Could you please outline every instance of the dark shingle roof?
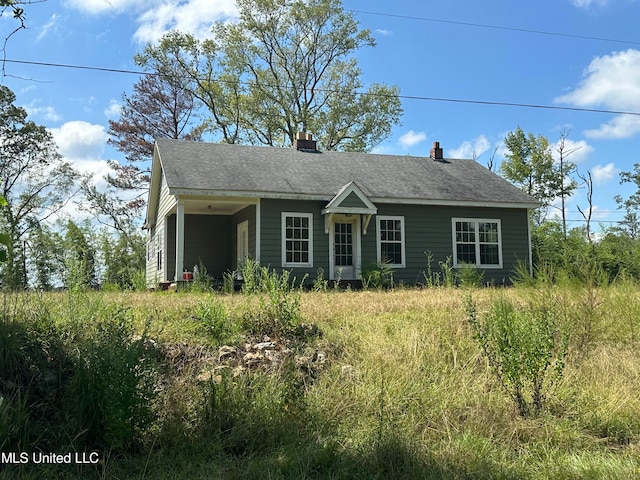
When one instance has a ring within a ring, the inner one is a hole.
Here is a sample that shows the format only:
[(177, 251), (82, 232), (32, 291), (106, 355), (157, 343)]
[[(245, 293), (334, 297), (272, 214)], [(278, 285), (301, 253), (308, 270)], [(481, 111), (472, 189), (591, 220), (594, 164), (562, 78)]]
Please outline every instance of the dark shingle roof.
[(235, 192), (257, 192), (273, 194), (322, 195), (329, 199), (343, 186), (353, 180), (371, 199), (394, 199), (460, 202), (535, 204), (536, 200), (472, 160), (447, 159), (437, 162), (429, 157), (421, 157), (340, 152), (303, 152), (290, 148), (232, 145), (164, 139), (157, 139), (156, 148), (170, 189)]

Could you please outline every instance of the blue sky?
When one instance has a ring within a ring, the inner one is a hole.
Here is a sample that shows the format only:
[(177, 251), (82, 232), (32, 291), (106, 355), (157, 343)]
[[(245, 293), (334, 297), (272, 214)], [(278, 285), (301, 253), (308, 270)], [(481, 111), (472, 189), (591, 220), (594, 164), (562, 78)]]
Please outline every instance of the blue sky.
[[(440, 141), (446, 157), (476, 158), (485, 165), (497, 147), (496, 161), (501, 161), (503, 136), (520, 125), (524, 131), (542, 135), (555, 144), (564, 128), (570, 131), (567, 147), (578, 149), (569, 157), (583, 173), (590, 171), (594, 179), (594, 221), (607, 225), (621, 218), (612, 196), (633, 194), (634, 187), (619, 185), (619, 172), (631, 170), (640, 150), (640, 116), (480, 104), (471, 102), (496, 102), (615, 111), (640, 112), (640, 37), (636, 34), (640, 3), (635, 0), (541, 0), (534, 2), (460, 0), (446, 2), (398, 0), (392, 3), (380, 0), (343, 0), (344, 9), (353, 11), (362, 28), (371, 29), (378, 46), (357, 52), (366, 83), (381, 82), (400, 86), (405, 114), (390, 138), (375, 149), (381, 153), (428, 155), (433, 141)], [(7, 43), (6, 56), (9, 60), (137, 70), (132, 56), (172, 27), (204, 37), (213, 21), (230, 19), (236, 14), (233, 0), (51, 0), (26, 6), (28, 30), (19, 32)], [(108, 120), (117, 118), (123, 92), (130, 93), (137, 75), (7, 62), (3, 82), (17, 94), (17, 103), (28, 111), (31, 119), (51, 129), (62, 154), (83, 170), (94, 174), (97, 182), (107, 171), (107, 159), (122, 160), (123, 155), (106, 144)], [(567, 206), (569, 220), (580, 219), (576, 206), (588, 207), (584, 190), (578, 190)], [(9, 17), (0, 19), (2, 33), (15, 27), (15, 21)], [(463, 100), (457, 102), (432, 99)]]

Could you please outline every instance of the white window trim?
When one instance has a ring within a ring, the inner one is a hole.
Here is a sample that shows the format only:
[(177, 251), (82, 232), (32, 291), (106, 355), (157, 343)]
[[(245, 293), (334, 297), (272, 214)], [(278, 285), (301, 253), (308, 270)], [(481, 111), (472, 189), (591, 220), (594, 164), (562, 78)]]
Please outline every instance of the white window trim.
[[(458, 262), (457, 253), (456, 230), (456, 222), (467, 222), (475, 224), (475, 243), (476, 263), (474, 266), (478, 268), (493, 269), (499, 269), (503, 268), (502, 243), (502, 238), (501, 219), (474, 218), (452, 218), (452, 241), (453, 263), (453, 268), (460, 268), (465, 262)], [(480, 264), (480, 244), (478, 230), (478, 223), (496, 223), (498, 227), (498, 254), (499, 264)]]
[[(281, 212), (281, 259), (282, 267), (313, 267), (313, 234), (314, 226), (312, 213), (290, 212)], [(309, 251), (308, 262), (286, 262), (286, 217), (297, 217), (308, 218), (309, 222), (309, 237), (308, 241), (309, 247)]]
[(165, 263), (163, 255), (164, 251), (163, 244), (163, 235), (159, 231), (156, 235), (156, 246), (155, 250), (156, 262), (156, 270), (159, 272), (163, 272)]
[(382, 260), (381, 255), (381, 229), (380, 224), (382, 220), (400, 220), (401, 236), (401, 249), (402, 263), (398, 264), (389, 264), (393, 268), (405, 268), (406, 264), (405, 243), (406, 245), (404, 216), (384, 216), (378, 215), (376, 218), (376, 234), (377, 256), (377, 261), (379, 264)]

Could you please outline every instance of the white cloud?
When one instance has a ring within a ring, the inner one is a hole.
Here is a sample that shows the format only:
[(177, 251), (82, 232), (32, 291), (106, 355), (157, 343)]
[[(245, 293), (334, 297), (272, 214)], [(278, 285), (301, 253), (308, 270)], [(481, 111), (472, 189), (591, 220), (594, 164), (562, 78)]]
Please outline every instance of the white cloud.
[(595, 185), (600, 185), (609, 181), (619, 174), (620, 170), (616, 168), (613, 162), (603, 165), (596, 165), (591, 171), (592, 178)]
[(104, 110), (104, 112), (105, 116), (110, 119), (118, 117), (120, 113), (122, 106), (117, 100), (111, 98), (109, 106)]
[(54, 107), (50, 105), (46, 106), (38, 106), (39, 100), (33, 100), (29, 105), (25, 105), (24, 107), (30, 117), (38, 117), (43, 118), (48, 121), (57, 122), (61, 121), (61, 115), (57, 113)]
[(154, 7), (147, 10), (137, 18), (140, 25), (134, 35), (135, 40), (141, 43), (152, 42), (158, 39), (169, 30), (176, 30), (189, 32), (200, 39), (208, 35), (214, 22), (235, 17), (237, 12), (234, 0), (220, 0), (213, 2), (209, 0), (196, 0), (182, 1), (174, 0), (170, 2), (157, 3)]
[(603, 106), (613, 109), (640, 109), (640, 51), (633, 49), (628, 50), (597, 57), (592, 61), (583, 74), (584, 78), (575, 90), (565, 95), (556, 98), (557, 102), (568, 103), (582, 107), (597, 106)]
[(425, 132), (415, 132), (411, 129), (410, 131), (401, 136), (398, 141), (400, 145), (404, 148), (409, 148), (418, 144), (426, 140), (427, 136)]
[(46, 24), (42, 26), (38, 35), (37, 36), (37, 41), (41, 40), (51, 31), (57, 31), (57, 25), (59, 21), (60, 17), (59, 15), (54, 13)]
[(138, 26), (133, 38), (138, 42), (143, 43), (156, 41), (165, 33), (172, 29), (189, 32), (195, 36), (201, 38), (209, 34), (212, 24), (216, 21), (237, 17), (237, 9), (234, 0), (135, 0), (66, 0), (65, 5), (84, 13), (96, 15), (109, 14), (117, 15), (125, 13), (132, 16), (136, 15)]
[(383, 29), (376, 29), (375, 32), (383, 36), (388, 36), (393, 35), (393, 32), (389, 30)]
[(602, 123), (597, 129), (590, 129), (585, 131), (583, 134), (589, 138), (600, 139), (618, 139), (631, 137), (640, 131), (640, 117), (628, 115), (620, 115), (615, 117), (610, 121), (606, 123)]
[[(92, 182), (101, 190), (106, 186), (104, 177), (111, 171), (107, 161), (101, 158), (108, 138), (104, 126), (81, 121), (72, 121), (64, 123), (61, 127), (49, 129), (52, 134), (61, 155), (68, 161), (82, 174), (90, 177)], [(77, 206), (72, 201), (54, 218), (72, 218), (76, 220), (81, 220), (89, 216), (84, 212), (80, 212)]]
[(108, 136), (103, 125), (91, 124), (84, 121), (71, 121), (63, 124), (60, 128), (51, 128), (50, 130), (59, 149), (59, 152), (65, 157), (75, 163), (90, 160), (100, 159), (104, 149)]
[(484, 135), (481, 135), (471, 141), (465, 141), (457, 148), (451, 149), (445, 156), (449, 158), (466, 158), (464, 159), (478, 158), (490, 148), (490, 143)]
[[(556, 102), (569, 104), (585, 108), (602, 108), (621, 111), (640, 111), (640, 50), (630, 49), (618, 52), (594, 58), (583, 74), (583, 79), (574, 90), (555, 99)], [(640, 122), (636, 117), (626, 116), (618, 116), (608, 123), (602, 124), (600, 128), (588, 131), (591, 138), (626, 138), (640, 131)]]
[[(566, 138), (564, 141), (563, 158), (566, 160), (576, 164), (583, 162), (593, 151), (593, 147), (583, 140), (576, 141)], [(554, 160), (559, 161), (560, 154), (558, 150), (560, 141), (559, 141), (552, 145), (552, 153)]]

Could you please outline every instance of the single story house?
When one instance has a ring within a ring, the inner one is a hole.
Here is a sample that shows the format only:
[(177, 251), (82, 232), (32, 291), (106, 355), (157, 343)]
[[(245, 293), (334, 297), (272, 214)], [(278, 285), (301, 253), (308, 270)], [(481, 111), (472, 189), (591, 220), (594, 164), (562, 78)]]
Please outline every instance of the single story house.
[(428, 157), (339, 152), (319, 152), (310, 135), (300, 134), (293, 148), (218, 144), (158, 138), (155, 147), (145, 225), (147, 232), (147, 281), (150, 287), (182, 280), (184, 272), (201, 263), (213, 278), (222, 278), (225, 273), (236, 270), (247, 257), (274, 269), (288, 269), (300, 280), (307, 273), (312, 280), (321, 268), (325, 279), (359, 280), (364, 266), (386, 261), (393, 269), (394, 280), (412, 284), (423, 281), (427, 265), (427, 251), (432, 256), (435, 269), (449, 258), (454, 268), (468, 263), (484, 271), (484, 279), (499, 282), (507, 281), (519, 261), (531, 265), (531, 246), (528, 210), (538, 206), (536, 200), (473, 160), (445, 158), (437, 141)]

